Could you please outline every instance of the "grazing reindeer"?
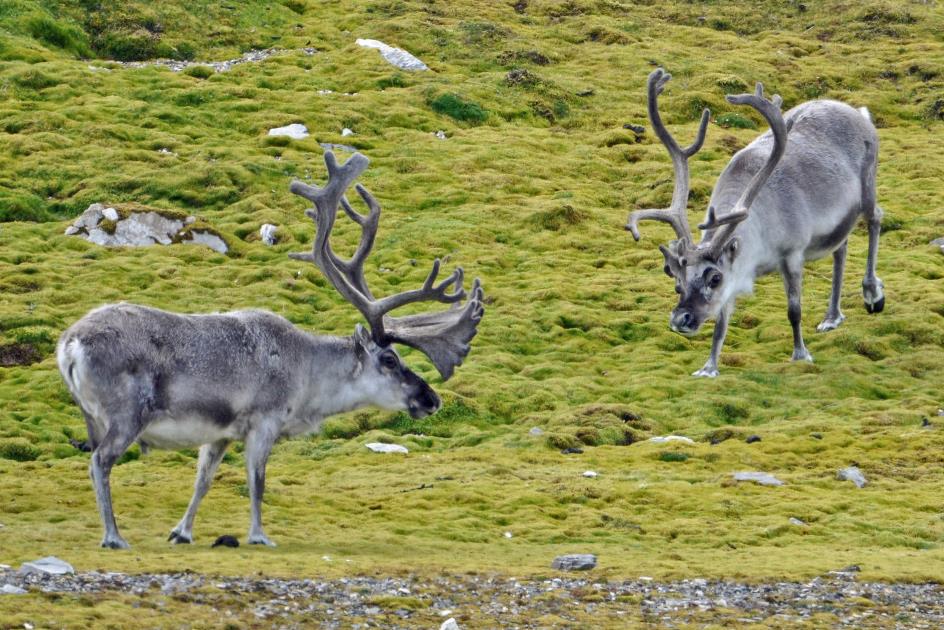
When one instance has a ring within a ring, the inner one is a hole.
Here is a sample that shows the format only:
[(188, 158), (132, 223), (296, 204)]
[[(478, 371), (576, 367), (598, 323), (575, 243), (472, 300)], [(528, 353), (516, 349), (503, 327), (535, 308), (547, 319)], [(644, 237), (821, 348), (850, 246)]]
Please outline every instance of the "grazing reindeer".
[[(461, 267), (437, 285), (438, 259), (422, 287), (375, 300), (364, 279), (363, 264), (373, 246), (381, 212), (378, 203), (362, 185), (355, 188), (370, 210), (366, 216), (353, 210), (343, 194), (367, 167), (368, 159), (356, 153), (341, 167), (329, 151), (325, 156), (329, 179), (324, 189), (293, 182), (290, 190), (315, 204), (307, 213), (318, 226), (312, 252), (291, 256), (317, 265), (337, 290), (361, 312), (369, 324), (370, 332), (358, 325), (352, 338), (312, 336), (279, 316), (261, 310), (202, 315), (182, 315), (130, 304), (113, 304), (92, 311), (63, 333), (57, 348), (58, 365), (72, 395), (84, 414), (92, 449), (90, 471), (105, 532), (102, 547), (128, 548), (117, 529), (112, 507), (109, 476), (114, 463), (136, 439), (144, 447), (177, 448), (200, 446), (195, 491), (186, 512), (169, 537), (176, 543), (191, 543), (194, 516), (230, 441), (244, 440), (251, 508), (249, 543), (273, 545), (262, 531), (261, 510), (267, 458), (277, 439), (316, 431), (326, 417), (370, 405), (392, 410), (407, 410), (414, 419), (437, 412), (441, 400), (428, 384), (403, 364), (391, 343), (410, 345), (427, 355), (445, 380), (466, 355), (483, 314), (483, 292), (477, 279), (464, 306), (463, 273)], [(339, 205), (362, 229), (361, 241), (352, 259), (343, 261), (332, 251), (329, 241)], [(394, 318), (386, 314), (398, 307), (424, 301), (453, 304), (449, 310)]]
[(664, 272), (675, 280), (679, 301), (670, 318), (670, 329), (686, 335), (694, 335), (708, 318), (717, 318), (708, 362), (693, 376), (717, 377), (719, 356), (737, 296), (752, 291), (755, 278), (777, 270), (783, 275), (794, 342), (792, 360), (812, 360), (801, 334), (801, 288), (804, 262), (833, 254), (832, 291), (826, 316), (817, 328), (820, 332), (834, 329), (845, 319), (839, 308), (848, 237), (860, 214), (868, 221), (869, 237), (868, 260), (862, 288), (867, 312), (880, 313), (884, 307), (883, 283), (875, 274), (882, 211), (876, 203), (877, 134), (865, 108), (858, 110), (837, 101), (819, 100), (804, 103), (781, 115), (781, 97), (765, 100), (760, 82), (754, 94), (726, 96), (730, 104), (749, 105), (762, 113), (771, 129), (734, 155), (716, 183), (709, 204), (701, 241), (694, 245), (686, 215), (689, 186), (688, 159), (702, 147), (710, 112), (704, 111), (695, 142), (683, 150), (665, 128), (657, 108), (657, 98), (671, 76), (660, 68), (651, 73), (648, 80), (648, 112), (653, 128), (673, 159), (675, 184), (671, 207), (663, 210), (650, 209), (631, 212), (626, 228), (639, 240), (638, 221), (649, 219), (670, 223), (679, 238), (660, 248), (665, 260)]

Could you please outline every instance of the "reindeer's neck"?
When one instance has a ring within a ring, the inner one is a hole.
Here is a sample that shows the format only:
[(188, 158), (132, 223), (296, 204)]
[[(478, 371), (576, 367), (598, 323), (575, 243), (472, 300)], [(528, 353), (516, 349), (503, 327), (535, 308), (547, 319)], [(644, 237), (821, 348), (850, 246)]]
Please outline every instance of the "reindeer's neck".
[(371, 400), (371, 392), (360, 377), (360, 367), (355, 351), (353, 337), (330, 337), (320, 336), (314, 338), (311, 361), (308, 372), (310, 377), (306, 406), (313, 415), (323, 418), (357, 409), (369, 405)]

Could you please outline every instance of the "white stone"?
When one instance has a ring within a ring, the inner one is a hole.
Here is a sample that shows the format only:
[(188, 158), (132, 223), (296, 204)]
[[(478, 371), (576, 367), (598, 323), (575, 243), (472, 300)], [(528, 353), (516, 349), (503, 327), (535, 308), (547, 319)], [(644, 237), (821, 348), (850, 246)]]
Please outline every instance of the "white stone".
[(274, 245), (276, 242), (276, 234), (277, 226), (270, 224), (263, 224), (260, 228), (260, 237), (264, 244), (270, 246)]
[(736, 481), (748, 481), (767, 486), (779, 486), (784, 485), (784, 483), (771, 474), (763, 472), (736, 472), (731, 474)]
[(74, 574), (75, 570), (70, 564), (53, 556), (48, 556), (31, 562), (27, 562), (22, 565), (19, 572), (25, 574), (29, 574), (33, 573), (38, 574), (55, 575)]
[(544, 435), (544, 431), (540, 428), (538, 427), (534, 427), (529, 431), (529, 435), (537, 437), (538, 436)]
[(685, 436), (671, 435), (667, 436), (658, 436), (650, 438), (648, 441), (653, 443), (660, 444), (672, 442), (679, 442), (687, 444), (694, 444), (695, 442), (691, 439)]
[(440, 625), (440, 630), (459, 630), (459, 627), (457, 623), (454, 618), (449, 618)]
[(341, 133), (342, 137), (352, 136), (355, 135), (354, 131), (346, 127), (342, 129)]
[(505, 531), (503, 535), (506, 539), (510, 539), (514, 537), (513, 536), (512, 532), (508, 531)]
[(794, 517), (790, 517), (789, 520), (790, 524), (797, 526), (806, 526), (807, 524), (803, 521)]
[(365, 445), (370, 451), (381, 453), (403, 453), (405, 454), (409, 452), (407, 448), (403, 446), (395, 444), (377, 443), (368, 443)]
[(283, 127), (273, 128), (268, 131), (268, 136), (286, 136), (295, 139), (303, 139), (309, 136), (308, 128), (304, 125), (299, 123), (294, 123)]
[(583, 472), (583, 477), (590, 478), (594, 478), (598, 476), (598, 473), (594, 471), (590, 470)]
[(405, 50), (391, 46), (381, 41), (370, 39), (357, 39), (356, 44), (363, 47), (372, 48), (379, 50), (384, 59), (393, 65), (403, 70), (420, 71), (424, 71), (429, 69), (427, 65), (417, 58)]
[(11, 584), (4, 584), (0, 589), (0, 594), (25, 594), (28, 592), (26, 590)]
[(840, 480), (851, 481), (859, 488), (864, 487), (868, 483), (864, 475), (858, 467), (853, 466), (842, 469), (837, 472), (837, 479)]
[(103, 209), (102, 214), (105, 219), (112, 221), (119, 221), (119, 215), (116, 209), (110, 207)]
[(438, 139), (442, 140), (446, 140), (448, 138), (443, 130), (439, 130), (434, 134)]

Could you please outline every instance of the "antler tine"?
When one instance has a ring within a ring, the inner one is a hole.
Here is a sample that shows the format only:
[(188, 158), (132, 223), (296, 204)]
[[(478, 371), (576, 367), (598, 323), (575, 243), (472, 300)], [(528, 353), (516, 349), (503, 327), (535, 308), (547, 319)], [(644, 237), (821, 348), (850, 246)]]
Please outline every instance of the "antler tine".
[(679, 239), (691, 243), (691, 232), (687, 218), (687, 207), (689, 188), (689, 174), (688, 159), (700, 150), (704, 142), (710, 115), (708, 108), (703, 111), (696, 137), (692, 144), (682, 149), (666, 128), (659, 113), (657, 99), (664, 89), (666, 83), (671, 79), (671, 75), (659, 67), (648, 76), (648, 115), (657, 136), (666, 148), (673, 162), (675, 177), (672, 201), (669, 208), (640, 210), (630, 213), (626, 227), (632, 233), (635, 240), (639, 241), (638, 221), (643, 220), (656, 220), (668, 223), (673, 227)]
[(715, 217), (713, 208), (709, 210), (708, 222), (698, 227), (705, 230), (720, 227), (720, 231), (711, 237), (711, 255), (717, 257), (730, 239), (737, 224), (745, 220), (756, 197), (772, 173), (786, 149), (787, 136), (792, 126), (785, 123), (781, 110), (782, 98), (776, 94), (769, 100), (765, 98), (763, 84), (758, 81), (754, 94), (726, 95), (728, 102), (738, 105), (748, 105), (754, 108), (767, 120), (774, 138), (774, 146), (766, 163), (752, 178), (731, 212), (719, 219)]
[[(311, 253), (289, 254), (292, 258), (315, 263), (341, 295), (359, 310), (370, 321), (371, 296), (363, 278), (362, 266), (343, 262), (331, 250), (329, 239), (334, 226), (338, 207), (345, 192), (367, 167), (370, 161), (360, 153), (356, 153), (339, 167), (332, 151), (327, 151), (324, 157), (329, 176), (328, 183), (323, 187), (312, 186), (296, 180), (290, 186), (290, 191), (314, 203), (315, 211), (305, 212), (316, 224), (316, 236)], [(372, 230), (365, 228), (360, 249), (365, 248), (369, 251), (376, 229), (376, 219)], [(364, 222), (369, 223), (370, 215)]]
[[(380, 205), (367, 189), (358, 184), (355, 189), (369, 209), (366, 215), (353, 210), (344, 193), (367, 166), (368, 159), (357, 152), (340, 167), (329, 150), (324, 157), (329, 176), (328, 182), (323, 188), (294, 181), (290, 187), (290, 191), (313, 202), (315, 207), (305, 213), (316, 223), (317, 232), (311, 253), (289, 254), (292, 258), (314, 262), (340, 294), (360, 311), (367, 321), (375, 341), (382, 345), (397, 341), (417, 348), (429, 356), (444, 378), (448, 378), (468, 351), (468, 343), (475, 334), (483, 311), (483, 292), (477, 279), (473, 287), (472, 297), (466, 305), (458, 307), (467, 294), (463, 287), (464, 273), (461, 266), (437, 284), (442, 261), (436, 259), (422, 287), (378, 299), (374, 298), (366, 282), (363, 265), (374, 244), (381, 214)], [(351, 260), (343, 260), (334, 253), (329, 242), (339, 207), (362, 229), (361, 239)], [(423, 301), (433, 301), (455, 305), (442, 313), (426, 313), (400, 318), (387, 317), (387, 313), (402, 306)]]

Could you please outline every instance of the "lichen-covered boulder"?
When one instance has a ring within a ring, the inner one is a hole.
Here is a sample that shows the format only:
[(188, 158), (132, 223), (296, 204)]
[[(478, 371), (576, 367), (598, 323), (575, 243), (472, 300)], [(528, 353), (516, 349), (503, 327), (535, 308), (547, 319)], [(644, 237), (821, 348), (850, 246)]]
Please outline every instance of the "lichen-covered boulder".
[(220, 234), (201, 221), (182, 213), (168, 210), (139, 207), (117, 206), (109, 207), (99, 203), (89, 205), (87, 209), (73, 224), (66, 228), (65, 234), (80, 236), (93, 243), (105, 246), (147, 246), (156, 244), (167, 245), (178, 243), (204, 245), (220, 253), (227, 253), (229, 246)]

